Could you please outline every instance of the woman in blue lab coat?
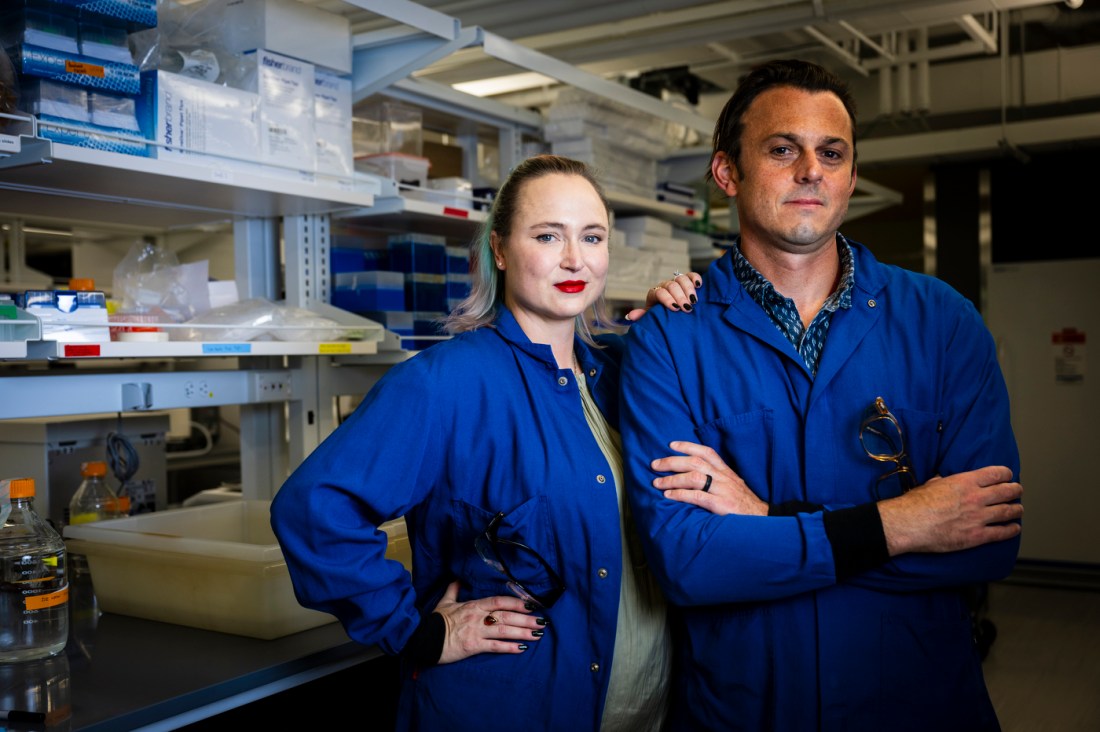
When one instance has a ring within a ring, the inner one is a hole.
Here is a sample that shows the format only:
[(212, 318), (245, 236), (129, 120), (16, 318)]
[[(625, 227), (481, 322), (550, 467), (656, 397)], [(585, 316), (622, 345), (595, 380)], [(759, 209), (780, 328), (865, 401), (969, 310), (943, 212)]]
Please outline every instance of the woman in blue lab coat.
[[(619, 338), (592, 337), (584, 314), (604, 311), (602, 298), (609, 262), (609, 205), (586, 165), (557, 156), (540, 156), (523, 161), (501, 188), (483, 232), (471, 248), (472, 294), (448, 320), (453, 337), (392, 368), (350, 417), (303, 462), (274, 497), (271, 516), (301, 604), (334, 614), (353, 639), (403, 657), (398, 727), (413, 730), (481, 730), (494, 723), (515, 724), (526, 730), (658, 730), (664, 716), (670, 658), (664, 604), (637, 548), (623, 495), (618, 426)], [(678, 275), (652, 291), (647, 303), (690, 311), (697, 275)], [(414, 572), (384, 557), (388, 540), (378, 525), (402, 515), (407, 521)]]

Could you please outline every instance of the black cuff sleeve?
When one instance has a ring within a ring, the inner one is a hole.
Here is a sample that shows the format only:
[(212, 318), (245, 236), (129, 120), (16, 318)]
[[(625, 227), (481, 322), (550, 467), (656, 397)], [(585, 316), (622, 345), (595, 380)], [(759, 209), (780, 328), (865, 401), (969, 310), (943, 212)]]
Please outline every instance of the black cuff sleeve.
[(889, 555), (882, 523), (877, 504), (871, 503), (854, 507), (825, 512), (823, 518), (825, 531), (832, 546), (837, 579), (841, 580), (878, 566), (888, 561)]
[(445, 622), (440, 614), (433, 612), (421, 618), (421, 622), (407, 642), (402, 652), (411, 663), (417, 667), (429, 667), (437, 664), (442, 653), (446, 631)]
[(799, 513), (813, 513), (823, 510), (821, 505), (803, 501), (794, 500), (784, 502), (780, 504), (769, 505), (768, 516), (793, 516)]

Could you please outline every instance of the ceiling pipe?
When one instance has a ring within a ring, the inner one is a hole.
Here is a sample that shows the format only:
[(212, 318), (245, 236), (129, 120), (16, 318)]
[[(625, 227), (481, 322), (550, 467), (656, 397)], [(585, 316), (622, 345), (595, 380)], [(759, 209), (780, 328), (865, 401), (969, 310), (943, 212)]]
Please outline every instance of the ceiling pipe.
[(929, 36), (928, 27), (921, 27), (916, 32), (916, 52), (919, 59), (916, 63), (916, 110), (919, 114), (926, 115), (930, 112), (931, 100), (930, 64), (926, 57), (928, 48)]
[(911, 89), (911, 63), (907, 60), (910, 56), (910, 37), (908, 31), (904, 31), (899, 34), (900, 44), (900, 62), (898, 66), (897, 81), (897, 101), (898, 111), (904, 115), (912, 114)]
[(893, 78), (892, 68), (887, 65), (878, 70), (879, 115), (883, 117), (888, 117), (892, 115), (894, 111), (893, 90)]

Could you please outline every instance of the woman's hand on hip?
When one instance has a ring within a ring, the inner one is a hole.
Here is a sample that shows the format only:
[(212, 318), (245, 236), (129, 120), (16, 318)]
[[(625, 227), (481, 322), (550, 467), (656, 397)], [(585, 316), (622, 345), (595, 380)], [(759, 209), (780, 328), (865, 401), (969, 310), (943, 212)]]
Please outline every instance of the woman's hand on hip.
[(523, 600), (510, 596), (492, 596), (464, 602), (457, 601), (460, 582), (456, 580), (450, 584), (434, 610), (443, 617), (446, 629), (443, 649), (438, 664), (451, 663), (481, 653), (521, 653), (527, 649), (528, 643), (540, 640), (549, 624), (545, 618), (533, 615), (527, 609)]

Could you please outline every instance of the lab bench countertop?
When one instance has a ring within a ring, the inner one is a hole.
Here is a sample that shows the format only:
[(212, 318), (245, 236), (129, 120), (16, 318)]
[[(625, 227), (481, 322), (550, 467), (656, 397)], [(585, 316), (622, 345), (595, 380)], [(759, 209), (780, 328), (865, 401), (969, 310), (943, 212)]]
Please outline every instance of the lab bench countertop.
[(381, 650), (351, 641), (337, 621), (269, 641), (107, 613), (77, 618), (75, 612), (65, 653), (40, 661), (0, 664), (0, 709), (18, 709), (46, 713), (46, 724), (5, 723), (8, 730), (174, 730), (382, 656)]

